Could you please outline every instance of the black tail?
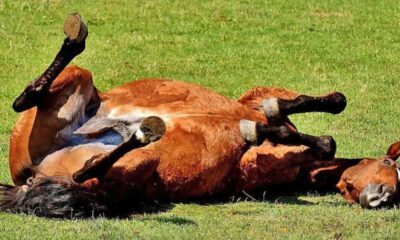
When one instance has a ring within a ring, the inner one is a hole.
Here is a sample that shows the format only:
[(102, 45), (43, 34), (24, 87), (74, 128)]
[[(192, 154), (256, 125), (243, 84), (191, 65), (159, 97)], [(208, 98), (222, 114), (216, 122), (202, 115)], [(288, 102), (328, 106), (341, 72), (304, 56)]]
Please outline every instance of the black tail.
[(109, 213), (104, 194), (99, 191), (86, 189), (68, 179), (62, 178), (48, 178), (38, 181), (29, 186), (20, 186), (0, 185), (0, 211), (5, 212), (33, 214), (38, 216), (56, 218), (82, 218), (95, 217), (101, 215), (107, 215)]

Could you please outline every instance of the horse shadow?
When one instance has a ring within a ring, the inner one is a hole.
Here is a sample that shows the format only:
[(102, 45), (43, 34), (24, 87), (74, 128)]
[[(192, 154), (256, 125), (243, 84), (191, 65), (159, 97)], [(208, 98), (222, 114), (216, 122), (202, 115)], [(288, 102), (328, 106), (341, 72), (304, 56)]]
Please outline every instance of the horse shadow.
[[(207, 206), (208, 205), (216, 205), (237, 203), (244, 202), (256, 202), (273, 204), (288, 205), (311, 206), (321, 204), (318, 202), (310, 201), (303, 197), (323, 197), (338, 194), (332, 189), (323, 189), (325, 190), (300, 186), (292, 186), (284, 188), (281, 187), (277, 188), (272, 187), (263, 189), (259, 189), (250, 193), (244, 191), (232, 194), (223, 194), (215, 196), (204, 196), (200, 198), (190, 199), (183, 201), (170, 201), (166, 200), (150, 201), (144, 201), (139, 204), (132, 207), (132, 211), (127, 213), (124, 217), (137, 217), (141, 220), (152, 220), (160, 222), (168, 222), (176, 225), (195, 224), (192, 220), (176, 217), (154, 217), (159, 214), (170, 211), (178, 204), (195, 204)], [(343, 204), (336, 201), (324, 201), (324, 204), (335, 206), (341, 205)], [(152, 216), (148, 219), (140, 216)]]

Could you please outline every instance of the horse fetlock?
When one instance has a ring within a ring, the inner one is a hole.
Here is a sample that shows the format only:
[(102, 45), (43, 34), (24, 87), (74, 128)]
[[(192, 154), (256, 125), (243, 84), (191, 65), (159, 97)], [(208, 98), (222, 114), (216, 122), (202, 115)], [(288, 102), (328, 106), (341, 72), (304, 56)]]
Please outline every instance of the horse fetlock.
[(92, 178), (95, 177), (95, 170), (100, 163), (101, 165), (101, 160), (107, 155), (101, 154), (100, 155), (96, 155), (91, 157), (91, 158), (86, 161), (85, 160), (84, 166), (72, 175), (73, 180), (78, 183), (82, 183), (87, 180)]
[(243, 119), (241, 120), (240, 121), (239, 126), (241, 135), (244, 140), (251, 143), (256, 143), (257, 141), (257, 135), (256, 126), (256, 122), (248, 120)]
[(290, 128), (284, 125), (280, 125), (282, 126), (275, 127), (274, 132), (276, 136), (277, 139), (284, 140), (289, 140), (290, 136), (291, 137), (294, 132), (294, 131), (290, 129)]
[(240, 132), (243, 139), (252, 144), (260, 144), (266, 139), (276, 143), (291, 143), (296, 134), (294, 131), (287, 126), (283, 125), (265, 124), (260, 122), (256, 122), (248, 120), (240, 120)]

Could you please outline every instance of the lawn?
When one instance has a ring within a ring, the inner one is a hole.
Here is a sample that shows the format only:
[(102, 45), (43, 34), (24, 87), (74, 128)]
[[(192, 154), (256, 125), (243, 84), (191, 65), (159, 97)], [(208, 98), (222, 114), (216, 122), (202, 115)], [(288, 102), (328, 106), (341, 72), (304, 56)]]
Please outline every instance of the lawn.
[[(337, 157), (382, 156), (390, 144), (400, 138), (400, 66), (398, 62), (400, 50), (400, 4), (396, 1), (246, 1), (140, 1), (94, 0), (90, 1), (34, 0), (0, 0), (0, 117), (0, 182), (10, 182), (7, 159), (9, 134), (17, 115), (11, 108), (12, 101), (29, 81), (38, 76), (52, 60), (63, 39), (62, 24), (67, 14), (78, 10), (85, 19), (90, 31), (86, 51), (72, 62), (93, 71), (95, 84), (103, 91), (125, 82), (146, 77), (163, 77), (197, 83), (232, 98), (237, 98), (246, 90), (254, 86), (279, 86), (310, 94), (321, 94), (334, 90), (343, 92), (348, 98), (348, 108), (341, 115), (313, 114), (298, 115), (292, 118), (302, 132), (317, 135), (327, 134), (335, 136), (338, 146)], [(211, 204), (185, 203), (172, 204), (169, 209), (152, 214), (138, 214), (126, 219), (64, 220), (52, 220), (20, 215), (0, 214), (0, 238), (15, 239), (100, 239), (120, 238), (157, 239), (371, 239), (400, 239), (400, 211), (396, 209), (364, 210), (357, 206), (348, 206), (339, 194), (318, 195), (312, 192), (282, 197), (267, 197), (265, 201), (250, 201), (243, 199)]]

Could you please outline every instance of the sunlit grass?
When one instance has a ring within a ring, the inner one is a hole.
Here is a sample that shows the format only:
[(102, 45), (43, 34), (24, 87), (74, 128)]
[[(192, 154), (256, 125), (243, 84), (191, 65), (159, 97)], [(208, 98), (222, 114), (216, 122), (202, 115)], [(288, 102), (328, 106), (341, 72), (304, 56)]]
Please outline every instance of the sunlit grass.
[[(345, 112), (337, 116), (322, 114), (307, 114), (292, 118), (301, 131), (317, 135), (328, 134), (334, 136), (338, 144), (338, 157), (383, 156), (389, 144), (399, 139), (400, 133), (399, 57), (400, 49), (400, 4), (396, 1), (151, 1), (77, 1), (42, 0), (32, 1), (0, 0), (0, 114), (2, 118), (0, 129), (0, 182), (10, 182), (7, 159), (9, 133), (17, 116), (10, 107), (13, 100), (28, 82), (38, 75), (50, 63), (63, 40), (61, 28), (65, 15), (78, 10), (87, 21), (90, 31), (86, 51), (73, 62), (91, 70), (96, 84), (103, 91), (128, 81), (146, 77), (163, 77), (197, 83), (235, 99), (252, 86), (280, 86), (311, 94), (320, 94), (334, 90), (343, 92), (348, 97), (348, 106)], [(203, 205), (193, 204), (177, 204), (161, 214), (135, 215), (132, 219), (116, 220), (56, 221), (27, 216), (0, 214), (0, 238), (52, 238), (67, 239), (88, 238), (201, 239), (205, 238), (262, 239), (330, 239), (341, 234), (344, 239), (399, 238), (398, 224), (400, 215), (397, 209), (372, 211), (363, 210), (356, 206), (347, 206), (339, 195), (332, 194), (325, 196), (307, 196), (297, 195), (260, 202), (246, 202)]]

